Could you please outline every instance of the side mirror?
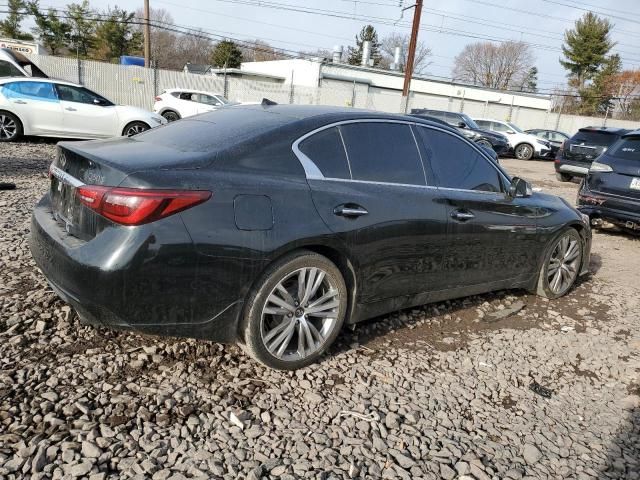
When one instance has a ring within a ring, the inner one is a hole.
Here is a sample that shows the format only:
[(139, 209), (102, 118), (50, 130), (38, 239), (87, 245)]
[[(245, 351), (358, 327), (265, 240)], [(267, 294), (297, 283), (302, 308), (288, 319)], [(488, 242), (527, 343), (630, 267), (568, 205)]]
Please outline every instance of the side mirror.
[(467, 126), (465, 122), (461, 121), (457, 123), (457, 127), (462, 129), (467, 128)]
[(532, 186), (528, 182), (521, 178), (517, 177), (513, 177), (508, 190), (509, 195), (513, 198), (520, 198), (529, 197), (533, 194)]
[(100, 106), (104, 105), (104, 102), (102, 100), (95, 98), (94, 97), (93, 102), (94, 104)]

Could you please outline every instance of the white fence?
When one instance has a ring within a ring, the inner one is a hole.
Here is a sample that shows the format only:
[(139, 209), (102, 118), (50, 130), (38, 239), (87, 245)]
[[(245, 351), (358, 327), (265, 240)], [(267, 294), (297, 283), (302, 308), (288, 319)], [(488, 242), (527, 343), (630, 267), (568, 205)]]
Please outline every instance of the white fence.
[[(232, 100), (258, 102), (265, 98), (281, 103), (309, 104), (347, 106), (397, 113), (403, 111), (401, 93), (394, 90), (324, 79), (319, 87), (306, 87), (286, 85), (279, 83), (231, 77), (224, 78), (208, 75), (201, 75), (182, 72), (122, 65), (50, 56), (32, 56), (33, 61), (50, 76), (82, 84), (117, 103), (137, 106), (151, 110), (155, 96), (168, 88), (186, 88), (223, 93)], [(535, 128), (557, 129), (572, 134), (583, 126), (602, 126), (605, 118), (560, 114), (537, 109), (485, 102), (471, 101), (456, 97), (448, 97), (410, 92), (408, 108), (426, 108), (466, 113), (473, 118), (492, 118), (511, 121), (524, 129)], [(640, 128), (640, 123), (608, 118), (605, 125), (629, 128)]]

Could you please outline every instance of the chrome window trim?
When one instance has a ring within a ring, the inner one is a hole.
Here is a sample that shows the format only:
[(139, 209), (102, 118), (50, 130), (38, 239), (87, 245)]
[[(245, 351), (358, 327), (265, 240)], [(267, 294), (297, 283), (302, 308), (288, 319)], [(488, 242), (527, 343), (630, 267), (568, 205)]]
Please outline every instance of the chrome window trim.
[(348, 152), (341, 129), (340, 130), (339, 126), (336, 128), (339, 134), (343, 148), (347, 162), (348, 167), (350, 179), (353, 180), (353, 177), (351, 165)]
[[(427, 185), (426, 172), (426, 168), (417, 144), (418, 152), (425, 174), (425, 185), (402, 184), (390, 182), (382, 182), (325, 177), (315, 163), (299, 149), (300, 143), (317, 133), (330, 128), (342, 125), (356, 123), (396, 123), (436, 130), (444, 133), (461, 140), (466, 143), (491, 165), (495, 169), (498, 174), (499, 178), (509, 183), (509, 179), (506, 175), (482, 150), (479, 146), (465, 138), (438, 126), (427, 125), (406, 120), (364, 118), (362, 119), (356, 119), (337, 121), (317, 128), (301, 136), (292, 143), (292, 150), (302, 165), (307, 179), (342, 181), (383, 185), (392, 185), (409, 186), (425, 188), (438, 188), (446, 190), (495, 194), (506, 194), (506, 192), (485, 192), (476, 190), (460, 189), (432, 186)], [(338, 128), (343, 144), (347, 158), (347, 163), (351, 174), (351, 168), (343, 138), (339, 128)], [(417, 140), (414, 134), (414, 140)]]
[(409, 125), (410, 130), (416, 146), (420, 160), (423, 172), (424, 178), (424, 182), (425, 186), (429, 186), (429, 184), (426, 173), (426, 170), (420, 147), (419, 146), (414, 130), (413, 125)]

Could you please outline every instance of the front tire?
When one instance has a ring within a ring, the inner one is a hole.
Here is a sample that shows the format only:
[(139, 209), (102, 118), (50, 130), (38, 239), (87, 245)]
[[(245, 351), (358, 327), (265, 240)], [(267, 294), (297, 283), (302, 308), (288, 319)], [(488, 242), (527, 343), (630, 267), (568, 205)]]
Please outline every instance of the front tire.
[(23, 132), (21, 123), (18, 118), (14, 115), (10, 113), (2, 111), (0, 114), (0, 142), (9, 142), (17, 140), (21, 136)]
[(135, 121), (128, 124), (124, 129), (122, 135), (125, 136), (130, 137), (138, 134), (150, 129), (150, 126), (144, 122), (140, 121)]
[(169, 123), (175, 121), (179, 120), (181, 118), (179, 114), (177, 112), (170, 110), (168, 110), (164, 112), (163, 111), (162, 115)]
[(492, 145), (488, 140), (482, 139), (480, 141), (479, 139), (476, 143), (481, 146), (488, 149), (493, 150), (493, 146)]
[(562, 182), (568, 182), (572, 181), (572, 176), (568, 174), (560, 172), (557, 172), (556, 175), (557, 180), (558, 180)]
[(295, 370), (313, 363), (323, 355), (339, 334), (347, 312), (348, 294), (344, 280), (338, 268), (324, 256), (306, 251), (300, 251), (285, 257), (270, 266), (249, 296), (243, 320), (244, 349), (253, 358), (268, 367), (281, 370)]
[(517, 145), (514, 151), (514, 154), (517, 159), (524, 160), (531, 160), (535, 153), (534, 147), (532, 145), (525, 143)]
[(572, 287), (577, 279), (582, 263), (582, 241), (578, 232), (573, 228), (570, 227), (563, 230), (560, 234), (556, 236), (546, 254), (540, 271), (536, 293), (540, 296), (550, 299), (556, 299), (566, 294)]

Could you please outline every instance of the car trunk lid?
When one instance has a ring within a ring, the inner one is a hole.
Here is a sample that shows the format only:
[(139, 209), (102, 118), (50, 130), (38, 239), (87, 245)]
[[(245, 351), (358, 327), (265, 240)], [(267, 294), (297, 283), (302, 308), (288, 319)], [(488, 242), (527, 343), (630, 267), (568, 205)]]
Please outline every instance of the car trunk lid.
[(589, 186), (593, 190), (634, 199), (640, 199), (640, 136), (626, 137), (619, 143), (612, 147), (612, 151), (608, 152), (601, 162), (611, 167), (612, 172), (604, 172), (591, 175), (589, 182)]
[(604, 152), (611, 145), (620, 137), (616, 133), (600, 130), (584, 128), (579, 130), (577, 134), (566, 142), (563, 154), (566, 159), (579, 162), (590, 163)]

